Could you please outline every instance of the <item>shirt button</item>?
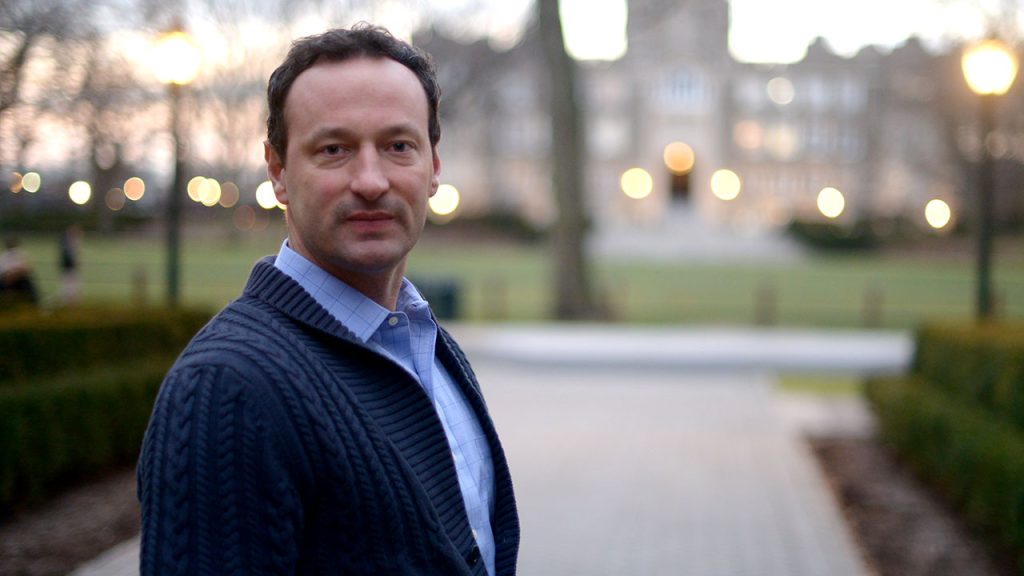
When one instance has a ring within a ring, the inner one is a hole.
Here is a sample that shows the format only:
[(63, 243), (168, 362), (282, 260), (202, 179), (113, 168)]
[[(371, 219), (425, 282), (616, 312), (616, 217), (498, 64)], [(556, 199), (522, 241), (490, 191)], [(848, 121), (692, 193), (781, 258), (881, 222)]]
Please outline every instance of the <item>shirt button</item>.
[(389, 326), (393, 327), (395, 326), (399, 323), (399, 319), (395, 316), (392, 316), (388, 318), (388, 322)]
[(474, 546), (466, 559), (467, 563), (472, 567), (477, 565), (481, 559), (481, 552), (478, 546)]

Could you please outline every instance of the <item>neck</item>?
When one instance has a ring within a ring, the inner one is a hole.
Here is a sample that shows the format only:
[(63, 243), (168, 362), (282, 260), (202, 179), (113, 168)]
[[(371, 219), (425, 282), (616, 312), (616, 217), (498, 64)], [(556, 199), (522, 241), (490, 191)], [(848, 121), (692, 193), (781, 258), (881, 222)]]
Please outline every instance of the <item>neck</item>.
[(405, 266), (404, 263), (391, 270), (378, 273), (357, 273), (351, 272), (344, 275), (333, 273), (338, 278), (367, 297), (388, 310), (395, 311), (404, 276)]
[(376, 270), (368, 270), (345, 266), (332, 266), (330, 262), (318, 260), (297, 241), (295, 234), (290, 234), (288, 241), (289, 248), (310, 262), (388, 310), (395, 311), (406, 268), (406, 261), (404, 257), (392, 265)]

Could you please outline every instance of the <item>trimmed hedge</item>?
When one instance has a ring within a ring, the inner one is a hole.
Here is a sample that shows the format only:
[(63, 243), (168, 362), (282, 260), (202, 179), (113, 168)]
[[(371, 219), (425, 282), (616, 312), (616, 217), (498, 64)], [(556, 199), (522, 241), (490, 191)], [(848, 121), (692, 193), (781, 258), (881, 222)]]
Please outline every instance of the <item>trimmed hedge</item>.
[(70, 309), (54, 312), (28, 311), (0, 316), (0, 387), (24, 385), (41, 376), (123, 362), (128, 359), (159, 355), (176, 355), (209, 319), (211, 314), (197, 311), (156, 309), (129, 310), (113, 309)]
[(1024, 324), (976, 324), (972, 325), (934, 324), (918, 329), (912, 374), (907, 377), (870, 380), (867, 387), (868, 397), (878, 417), (883, 437), (895, 445), (905, 460), (963, 511), (969, 522), (1016, 557), (1020, 573), (1024, 576)]
[(75, 308), (49, 312), (32, 309), (6, 310), (0, 317), (0, 517), (36, 504), (73, 485), (106, 472), (116, 466), (132, 463), (137, 457), (159, 385), (172, 362), (195, 333), (208, 321), (210, 314), (192, 310)]
[(914, 376), (906, 378), (875, 379), (868, 383), (867, 394), (879, 419), (883, 437), (894, 444), (909, 463), (964, 511), (969, 522), (1016, 555), (1019, 572), (1024, 575), (1024, 430), (1005, 419), (995, 417), (981, 404), (965, 401), (959, 393), (951, 394), (932, 385), (930, 380)]
[(815, 249), (825, 251), (848, 251), (877, 249), (881, 242), (879, 237), (873, 230), (869, 222), (862, 220), (857, 221), (853, 226), (844, 226), (829, 222), (817, 222), (794, 220), (788, 226), (787, 233), (803, 244)]
[(67, 487), (118, 465), (131, 463), (136, 459), (159, 385), (175, 357), (161, 356), (131, 362), (118, 367), (95, 370), (84, 376), (65, 375), (28, 386), (0, 388), (0, 516), (4, 516), (19, 508), (35, 504)]
[(919, 330), (916, 337), (917, 347), (913, 364), (913, 372), (935, 387), (969, 402), (976, 402), (1024, 429), (1024, 325), (1015, 324), (1005, 325), (994, 324), (973, 326), (941, 325), (930, 325)]

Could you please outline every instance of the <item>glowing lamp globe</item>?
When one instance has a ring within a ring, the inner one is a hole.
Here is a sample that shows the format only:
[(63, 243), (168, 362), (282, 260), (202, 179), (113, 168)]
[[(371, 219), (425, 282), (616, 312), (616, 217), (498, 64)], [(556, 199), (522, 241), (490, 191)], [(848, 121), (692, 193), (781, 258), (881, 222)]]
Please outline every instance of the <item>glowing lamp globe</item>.
[(1017, 57), (1005, 43), (995, 39), (987, 39), (972, 45), (965, 50), (961, 59), (962, 70), (966, 81), (972, 91), (980, 95), (1003, 95), (1010, 89), (1017, 75), (1019, 63)]
[(198, 75), (201, 63), (201, 57), (199, 49), (189, 34), (179, 30), (164, 33), (157, 41), (153, 55), (153, 68), (158, 80), (165, 84), (186, 85), (191, 83)]

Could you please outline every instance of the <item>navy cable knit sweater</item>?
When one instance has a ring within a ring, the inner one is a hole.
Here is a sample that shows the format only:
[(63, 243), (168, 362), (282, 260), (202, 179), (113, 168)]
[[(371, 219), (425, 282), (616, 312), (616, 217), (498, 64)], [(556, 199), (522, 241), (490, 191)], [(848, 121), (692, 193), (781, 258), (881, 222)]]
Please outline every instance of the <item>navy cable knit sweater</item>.
[[(165, 378), (152, 415), (139, 463), (139, 495), (142, 506), (141, 574), (261, 575), (265, 574), (342, 575), (486, 575), (470, 529), (446, 437), (433, 406), (417, 382), (392, 361), (363, 346), (296, 283), (274, 267), (270, 258), (258, 262), (241, 297), (227, 306), (191, 342)], [(476, 412), (492, 449), (495, 471), (494, 528), (497, 576), (514, 575), (519, 541), (519, 523), (507, 462), (474, 375), (463, 353), (444, 330), (438, 331), (437, 354)]]

